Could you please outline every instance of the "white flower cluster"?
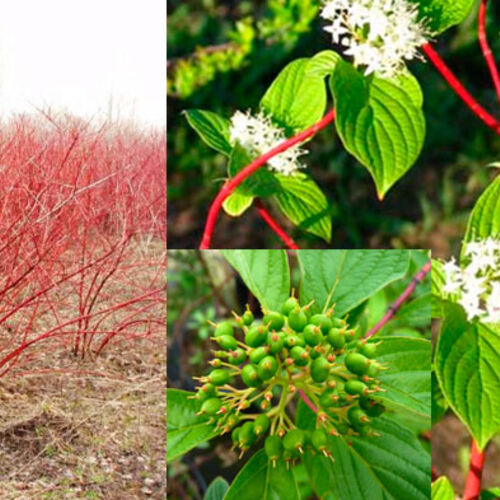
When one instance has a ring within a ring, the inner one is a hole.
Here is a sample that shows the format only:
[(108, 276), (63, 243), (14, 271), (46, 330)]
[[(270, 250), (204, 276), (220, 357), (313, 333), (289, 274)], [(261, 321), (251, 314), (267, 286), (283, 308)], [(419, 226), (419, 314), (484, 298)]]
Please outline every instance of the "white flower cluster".
[(418, 48), (426, 42), (426, 38), (429, 34), (423, 22), (418, 20), (418, 7), (406, 0), (330, 0), (325, 2), (320, 16), (332, 23), (324, 29), (332, 34), (333, 42), (347, 47), (344, 54), (352, 56), (355, 67), (364, 66), (366, 75), (376, 72), (381, 76), (390, 78), (400, 73), (405, 67), (405, 60), (410, 60), (418, 56)]
[[(250, 112), (244, 113), (237, 111), (232, 117), (230, 121), (230, 141), (233, 146), (237, 142), (250, 153), (253, 155), (262, 155), (278, 145), (287, 139), (285, 135), (284, 130), (274, 125), (270, 118), (261, 111), (257, 115), (253, 116)], [(279, 173), (286, 175), (292, 175), (299, 169), (305, 166), (298, 161), (299, 157), (307, 153), (307, 150), (303, 149), (296, 145), (279, 154), (267, 161), (269, 167)]]
[(466, 247), (465, 254), (470, 261), (464, 268), (460, 268), (453, 259), (442, 266), (445, 276), (445, 284), (442, 291), (450, 296), (464, 308), (469, 321), (476, 318), (485, 323), (500, 323), (500, 240), (489, 238), (485, 240), (469, 243)]

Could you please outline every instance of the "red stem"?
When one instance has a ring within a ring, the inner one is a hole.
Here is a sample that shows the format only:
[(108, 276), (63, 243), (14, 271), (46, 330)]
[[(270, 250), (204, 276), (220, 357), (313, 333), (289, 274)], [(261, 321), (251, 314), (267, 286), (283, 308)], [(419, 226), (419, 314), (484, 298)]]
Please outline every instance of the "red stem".
[(488, 0), (481, 0), (478, 16), (478, 37), (480, 46), (494, 84), (498, 100), (500, 101), (500, 76), (490, 47), (487, 40), (486, 31), (486, 13)]
[(477, 444), (473, 439), (471, 445), (471, 446), (469, 471), (467, 477), (464, 491), (463, 500), (478, 500), (481, 490), (481, 482), (485, 456), (485, 452), (478, 449)]
[(299, 249), (299, 246), (295, 242), (279, 225), (273, 218), (267, 210), (263, 204), (261, 200), (257, 199), (255, 202), (256, 207), (259, 213), (264, 220), (271, 228), (284, 243), (288, 249)]
[(410, 283), (400, 296), (388, 309), (384, 316), (373, 328), (369, 330), (365, 336), (366, 339), (376, 333), (391, 320), (401, 306), (409, 297), (412, 294), (416, 287), (425, 277), (431, 271), (431, 261), (429, 260), (412, 279)]
[(206, 222), (201, 244), (199, 249), (209, 249), (211, 245), (211, 241), (218, 215), (223, 203), (240, 184), (253, 173), (266, 164), (268, 160), (294, 146), (304, 141), (315, 134), (333, 121), (335, 117), (335, 113), (332, 109), (319, 121), (311, 127), (288, 139), (250, 163), (240, 171), (232, 178), (226, 182), (212, 203), (210, 207)]
[(439, 72), (450, 86), (476, 116), (480, 118), (487, 126), (491, 128), (500, 136), (500, 123), (477, 102), (459, 81), (440, 57), (428, 43), (427, 43), (422, 46), (423, 51)]

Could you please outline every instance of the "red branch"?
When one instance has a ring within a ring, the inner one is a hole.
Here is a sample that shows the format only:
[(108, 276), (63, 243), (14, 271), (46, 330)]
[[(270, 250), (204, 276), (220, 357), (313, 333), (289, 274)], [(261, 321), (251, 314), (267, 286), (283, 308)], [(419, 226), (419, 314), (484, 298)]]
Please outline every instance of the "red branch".
[(199, 249), (209, 249), (211, 245), (211, 241), (219, 212), (224, 202), (243, 181), (268, 162), (271, 158), (304, 141), (314, 135), (320, 130), (324, 128), (334, 120), (335, 114), (334, 110), (331, 110), (319, 121), (311, 127), (288, 139), (250, 163), (240, 171), (224, 185), (212, 203), (210, 207), (206, 222), (201, 244)]
[(256, 207), (259, 213), (264, 220), (277, 235), (284, 243), (288, 249), (299, 249), (299, 246), (295, 242), (279, 225), (273, 218), (267, 210), (263, 204), (261, 200), (257, 199), (255, 202)]
[(485, 456), (485, 452), (478, 449), (477, 444), (473, 439), (471, 445), (469, 473), (468, 471), (463, 498), (463, 500), (478, 500), (481, 490), (481, 482)]
[(428, 43), (422, 46), (423, 51), (439, 72), (450, 86), (469, 108), (474, 114), (478, 117), (489, 127), (493, 129), (496, 133), (500, 135), (500, 123), (477, 102), (465, 88), (451, 71), (441, 58)]
[(486, 31), (486, 20), (487, 0), (481, 0), (478, 16), (478, 35), (479, 43), (493, 81), (498, 99), (500, 103), (500, 76), (490, 47), (487, 40)]
[(416, 287), (425, 277), (431, 271), (431, 261), (429, 260), (413, 278), (408, 286), (397, 300), (390, 306), (382, 319), (370, 330), (369, 330), (365, 336), (367, 338), (373, 335), (381, 329), (395, 314), (401, 306), (409, 297), (412, 294)]

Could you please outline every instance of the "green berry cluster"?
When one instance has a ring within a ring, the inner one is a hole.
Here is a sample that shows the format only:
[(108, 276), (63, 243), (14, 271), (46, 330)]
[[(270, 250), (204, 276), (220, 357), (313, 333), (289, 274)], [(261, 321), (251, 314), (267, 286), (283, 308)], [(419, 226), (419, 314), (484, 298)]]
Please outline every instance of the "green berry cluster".
[[(377, 436), (370, 424), (373, 418), (380, 416), (386, 409), (377, 399), (377, 393), (383, 390), (377, 377), (380, 370), (387, 368), (375, 360), (377, 344), (356, 339), (356, 329), (350, 328), (346, 318), (334, 317), (334, 306), (323, 314), (310, 314), (310, 304), (302, 307), (293, 295), (283, 303), (280, 312), (263, 310), (263, 320), (257, 321), (248, 307), (244, 314), (217, 324), (212, 340), (218, 344), (218, 349), (213, 351), (215, 357), (210, 363), (214, 369), (206, 376), (199, 378), (201, 384), (195, 396), (201, 405), (200, 413), (215, 421), (221, 433), (232, 432), (233, 445), (244, 452), (269, 432), (264, 444), (267, 455), (274, 463), (281, 459), (293, 464), (306, 447), (333, 459), (331, 436)], [(297, 428), (287, 412), (287, 406), (298, 393), (316, 408), (316, 427), (314, 431), (304, 431)], [(241, 383), (235, 383), (239, 376)]]

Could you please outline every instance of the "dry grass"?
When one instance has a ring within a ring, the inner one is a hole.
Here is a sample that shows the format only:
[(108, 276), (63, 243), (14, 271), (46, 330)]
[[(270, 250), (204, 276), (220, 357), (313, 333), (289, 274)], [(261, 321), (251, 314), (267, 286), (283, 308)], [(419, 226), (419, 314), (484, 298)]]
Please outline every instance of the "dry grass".
[(166, 498), (165, 429), (166, 402), (165, 397), (165, 346), (163, 340), (156, 343), (142, 341), (132, 344), (113, 346), (104, 357), (94, 361), (77, 361), (68, 357), (67, 351), (37, 358), (36, 364), (20, 377), (0, 380), (0, 499), (105, 499)]

